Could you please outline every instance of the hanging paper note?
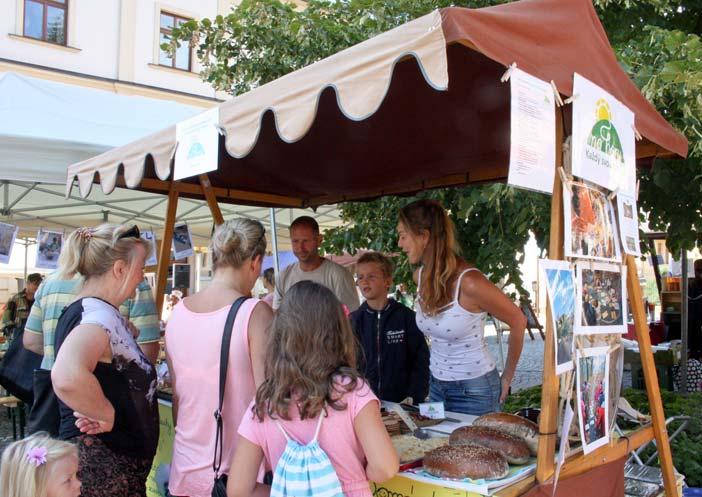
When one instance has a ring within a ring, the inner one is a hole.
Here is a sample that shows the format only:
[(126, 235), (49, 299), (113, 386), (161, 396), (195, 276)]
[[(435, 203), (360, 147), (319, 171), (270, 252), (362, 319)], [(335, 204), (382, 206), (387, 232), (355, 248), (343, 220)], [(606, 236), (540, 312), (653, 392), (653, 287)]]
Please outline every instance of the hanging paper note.
[(40, 229), (37, 235), (37, 247), (35, 267), (46, 269), (56, 269), (58, 266), (58, 261), (62, 246), (63, 240), (63, 232)]
[(574, 77), (573, 102), (572, 157), (572, 175), (585, 179), (612, 191), (617, 190), (634, 196), (636, 182), (635, 155), (634, 115), (630, 110), (605, 90), (576, 73)]
[(173, 237), (172, 241), (173, 245), (174, 259), (181, 259), (194, 255), (194, 250), (191, 235), (188, 225), (185, 223), (181, 223), (174, 226)]
[(609, 347), (598, 347), (578, 351), (576, 364), (577, 378), (577, 395), (579, 426), (584, 454), (587, 454), (608, 443), (609, 437), (608, 413), (609, 409)]
[(549, 84), (516, 68), (512, 70), (510, 79), (511, 97), (511, 139), (508, 184), (518, 187), (552, 194), (555, 171), (555, 106), (553, 89)]
[(576, 293), (574, 272), (569, 263), (565, 261), (539, 259), (539, 266), (545, 278), (548, 297), (550, 302), (552, 326), (555, 331), (553, 335), (556, 370), (557, 376), (573, 369), (573, 349), (574, 321), (576, 314)]
[(9, 262), (14, 244), (19, 229), (17, 226), (4, 223), (0, 223), (0, 263), (8, 264)]
[(559, 449), (554, 477), (553, 487), (553, 491), (552, 495), (555, 495), (556, 490), (561, 469), (564, 462), (569, 445), (568, 435), (574, 414), (570, 401), (570, 394), (567, 402), (563, 418), (563, 422), (561, 432), (561, 436)]
[(620, 232), (620, 236), (625, 253), (636, 256), (641, 256), (639, 236), (638, 213), (635, 197), (620, 192), (617, 196), (617, 207)]
[(146, 231), (141, 231), (140, 237), (145, 240), (148, 244), (147, 255), (145, 262), (145, 266), (155, 266), (157, 263), (157, 257), (156, 255), (157, 251), (155, 235), (150, 229)]
[(218, 123), (218, 110), (216, 107), (191, 118), (176, 124), (176, 139), (178, 144), (175, 156), (174, 179), (177, 180), (216, 170), (218, 166), (219, 138)]

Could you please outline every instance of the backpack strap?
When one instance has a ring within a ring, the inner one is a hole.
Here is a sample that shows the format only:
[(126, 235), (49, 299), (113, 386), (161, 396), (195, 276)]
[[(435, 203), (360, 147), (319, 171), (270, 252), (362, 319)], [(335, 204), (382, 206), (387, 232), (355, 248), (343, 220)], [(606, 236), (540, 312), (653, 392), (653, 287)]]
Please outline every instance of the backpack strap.
[(247, 297), (239, 297), (232, 305), (229, 311), (224, 328), (220, 356), (219, 391), (218, 409), (214, 412), (216, 423), (216, 429), (215, 446), (213, 464), (213, 469), (215, 473), (215, 478), (219, 477), (219, 470), (221, 466), (223, 446), (223, 427), (222, 412), (225, 390), (228, 367), (229, 352), (234, 323), (239, 309), (243, 303), (247, 300)]

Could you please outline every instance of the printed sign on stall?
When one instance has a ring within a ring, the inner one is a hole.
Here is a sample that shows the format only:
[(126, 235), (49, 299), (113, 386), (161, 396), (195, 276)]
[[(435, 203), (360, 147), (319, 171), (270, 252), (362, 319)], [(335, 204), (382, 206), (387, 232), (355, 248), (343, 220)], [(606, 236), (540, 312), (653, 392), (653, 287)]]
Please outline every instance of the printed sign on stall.
[(550, 84), (515, 68), (510, 75), (511, 99), (511, 139), (508, 184), (518, 187), (552, 194), (555, 174), (555, 137), (556, 133), (554, 92)]
[(35, 267), (45, 269), (56, 269), (58, 266), (58, 260), (62, 248), (63, 238), (63, 232), (40, 229), (37, 235), (37, 247)]
[(605, 90), (576, 73), (574, 76), (573, 103), (572, 158), (572, 171), (573, 175), (592, 182), (609, 190), (615, 190), (634, 195), (636, 182), (635, 159), (634, 114), (625, 106)]
[(191, 118), (176, 124), (176, 132), (177, 148), (175, 156), (174, 179), (177, 180), (216, 170), (218, 166), (219, 138), (218, 123), (218, 110), (216, 107)]
[(172, 242), (173, 246), (174, 258), (176, 260), (182, 259), (194, 255), (194, 248), (189, 228), (186, 223), (181, 223), (174, 226)]
[(621, 241), (625, 253), (636, 256), (641, 256), (639, 235), (638, 212), (635, 197), (620, 192), (617, 196), (617, 207)]
[(577, 397), (579, 426), (584, 454), (587, 454), (608, 443), (609, 437), (608, 413), (609, 409), (609, 347), (598, 347), (579, 350), (577, 356)]
[(157, 249), (155, 236), (154, 232), (150, 230), (142, 231), (140, 233), (141, 238), (145, 240), (149, 245), (145, 266), (155, 266), (157, 263)]
[(14, 244), (19, 228), (17, 226), (4, 223), (0, 223), (0, 263), (8, 264), (9, 262)]

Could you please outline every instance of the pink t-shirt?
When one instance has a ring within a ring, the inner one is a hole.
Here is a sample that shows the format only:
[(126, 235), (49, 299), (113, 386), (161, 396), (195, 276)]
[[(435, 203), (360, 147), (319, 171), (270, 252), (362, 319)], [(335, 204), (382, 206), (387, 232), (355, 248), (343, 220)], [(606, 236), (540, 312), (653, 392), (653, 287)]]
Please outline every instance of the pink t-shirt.
[[(361, 381), (355, 390), (344, 395), (343, 401), (348, 407), (341, 412), (327, 407), (328, 416), (323, 419), (318, 439), (319, 444), (329, 457), (342, 485), (342, 489), (346, 497), (373, 497), (365, 471), (366, 461), (365, 455), (354, 431), (354, 418), (369, 402), (374, 401), (379, 410), (378, 400), (366, 383)], [(286, 439), (273, 420), (267, 417), (261, 422), (248, 409), (242, 421), (239, 430), (239, 434), (254, 444), (262, 448), (267, 465), (274, 469), (286, 446)], [(293, 404), (290, 421), (278, 420), (290, 437), (303, 444), (309, 443), (314, 436), (317, 422), (317, 418), (300, 421), (297, 409)]]
[[(178, 399), (178, 416), (173, 445), (173, 455), (169, 483), (169, 492), (175, 496), (210, 497), (214, 476), (212, 468), (216, 426), (213, 414), (218, 404), (220, 350), (224, 326), (230, 306), (208, 313), (196, 313), (189, 310), (182, 301), (174, 307), (166, 329), (165, 341), (177, 382), (175, 394)], [(236, 429), (255, 394), (255, 385), (249, 348), (248, 333), (249, 319), (259, 299), (249, 299), (240, 307), (234, 324), (230, 349), (225, 395), (223, 409), (223, 447), (221, 471), (227, 473), (237, 438)]]

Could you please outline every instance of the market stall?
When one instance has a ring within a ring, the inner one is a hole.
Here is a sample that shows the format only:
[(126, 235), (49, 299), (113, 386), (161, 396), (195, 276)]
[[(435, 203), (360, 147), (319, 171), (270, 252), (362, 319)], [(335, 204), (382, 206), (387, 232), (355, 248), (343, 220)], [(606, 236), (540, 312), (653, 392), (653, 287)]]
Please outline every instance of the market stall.
[[(413, 193), (426, 189), (507, 180), (510, 157), (510, 87), (499, 80), (512, 64), (532, 76), (551, 83), (558, 96), (573, 96), (574, 72), (605, 89), (634, 114), (636, 130), (643, 138), (635, 143), (637, 165), (650, 166), (656, 157), (685, 157), (688, 144), (645, 99), (619, 66), (592, 5), (588, 0), (525, 0), (483, 9), (448, 8), (436, 11), (219, 105), (216, 123), (220, 130), (216, 170), (176, 180), (172, 176), (173, 157), (179, 145), (177, 126), (68, 168), (68, 192), (77, 180), (81, 195), (86, 196), (97, 181), (106, 194), (118, 186), (169, 194), (164, 240), (172, 237), (174, 214), (179, 197), (207, 199), (216, 223), (223, 222), (218, 202), (285, 207), (313, 207), (331, 203)], [(559, 474), (564, 486), (578, 478), (602, 478), (601, 470), (654, 437), (658, 445), (667, 496), (676, 495), (676, 484), (634, 257), (625, 255), (625, 284), (635, 322), (647, 390), (651, 405), (652, 424), (617, 440), (613, 439), (587, 455), (577, 451), (567, 459)], [(544, 484), (554, 477), (560, 378), (556, 376), (554, 330), (549, 318), (546, 329), (543, 392), (534, 475), (502, 490), (501, 495), (521, 495), (537, 484)], [(562, 147), (573, 130), (571, 105), (555, 109), (555, 160), (549, 258), (564, 260), (564, 187), (558, 172), (568, 154)], [(402, 474), (384, 487), (387, 494), (414, 495), (424, 482), (409, 485), (410, 475)], [(170, 247), (164, 242), (161, 249), (157, 296), (164, 285)], [(438, 481), (430, 490), (436, 495), (467, 495), (447, 493)]]

